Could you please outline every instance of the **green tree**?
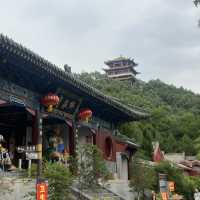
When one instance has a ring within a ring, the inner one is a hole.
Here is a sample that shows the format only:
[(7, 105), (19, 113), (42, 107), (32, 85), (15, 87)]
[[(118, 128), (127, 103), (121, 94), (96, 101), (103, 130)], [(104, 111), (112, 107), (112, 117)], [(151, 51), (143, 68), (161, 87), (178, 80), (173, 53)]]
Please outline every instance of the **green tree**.
[(147, 165), (144, 161), (140, 160), (138, 156), (136, 156), (133, 160), (132, 164), (131, 165), (131, 174), (130, 187), (131, 187), (133, 191), (137, 193), (137, 198), (138, 200), (142, 199), (146, 199), (145, 196), (145, 190), (149, 189), (154, 190), (156, 186), (157, 181), (156, 176), (154, 169)]
[(148, 125), (148, 127), (147, 125), (143, 131), (143, 135), (145, 139), (144, 141), (143, 139), (142, 148), (145, 149), (146, 154), (145, 152), (145, 154), (147, 157), (148, 158), (151, 160), (152, 158), (153, 148), (152, 144), (153, 140), (153, 129), (151, 125)]
[(196, 139), (194, 142), (194, 146), (197, 153), (197, 157), (200, 161), (200, 136), (197, 138)]
[(69, 200), (70, 188), (70, 187), (72, 184), (72, 176), (68, 168), (67, 168), (63, 165), (59, 163), (47, 163), (45, 164), (44, 173), (44, 178), (48, 180), (49, 190), (49, 200)]
[(122, 124), (120, 128), (120, 132), (129, 137), (129, 138), (133, 138), (140, 144), (144, 143), (143, 142), (143, 132), (141, 128), (141, 122), (136, 122), (134, 123), (130, 123)]
[[(179, 152), (184, 151), (190, 155), (195, 155), (197, 149), (188, 144), (192, 142), (183, 136), (188, 136), (190, 140), (194, 141), (199, 137), (200, 131), (200, 95), (194, 93), (181, 87), (180, 88), (174, 87), (176, 86), (166, 84), (159, 80), (152, 80), (148, 82), (137, 80), (135, 82), (132, 86), (126, 82), (116, 80), (108, 79), (103, 75), (97, 72), (94, 73), (84, 73), (76, 76), (96, 88), (100, 90), (105, 94), (136, 110), (140, 107), (151, 113), (151, 117), (146, 120), (128, 123), (120, 128), (120, 132), (130, 138), (135, 138), (137, 143), (141, 144), (141, 147), (146, 158), (151, 159), (151, 141), (159, 141), (163, 151), (167, 152)], [(176, 142), (174, 146), (174, 138)]]
[(199, 188), (200, 184), (199, 178), (197, 177), (191, 177), (184, 175), (182, 170), (181, 170), (169, 163), (165, 161), (166, 162), (162, 162), (154, 168), (157, 174), (162, 173), (167, 174), (168, 180), (170, 181), (174, 181), (175, 183), (175, 189), (176, 193), (183, 195), (187, 200), (193, 200), (193, 195), (195, 188)]
[[(42, 179), (47, 180), (48, 182), (48, 199), (51, 200), (71, 200), (71, 186), (74, 178), (67, 167), (64, 165), (60, 163), (52, 163), (45, 161), (44, 160), (43, 168)], [(34, 178), (36, 177), (37, 171), (37, 166), (34, 164), (33, 163), (31, 170), (31, 177)], [(33, 192), (31, 192), (25, 195), (26, 199), (31, 199), (29, 200), (35, 199), (36, 193), (35, 195), (35, 191)], [(27, 173), (30, 174), (30, 172)]]
[(79, 159), (78, 164), (78, 181), (80, 189), (96, 189), (99, 187), (98, 180), (100, 179), (103, 181), (105, 181), (109, 176), (110, 175), (108, 171), (104, 160), (100, 151), (95, 145), (90, 144), (86, 144), (84, 145), (80, 145), (78, 148), (78, 155)]
[(186, 135), (185, 135), (181, 138), (180, 142), (180, 146), (182, 153), (183, 151), (187, 154), (185, 155), (194, 155), (196, 153), (194, 144), (192, 140)]
[(171, 153), (176, 151), (177, 147), (177, 142), (174, 136), (172, 135), (174, 134), (169, 134), (167, 138), (166, 136), (162, 141), (161, 145), (165, 151)]

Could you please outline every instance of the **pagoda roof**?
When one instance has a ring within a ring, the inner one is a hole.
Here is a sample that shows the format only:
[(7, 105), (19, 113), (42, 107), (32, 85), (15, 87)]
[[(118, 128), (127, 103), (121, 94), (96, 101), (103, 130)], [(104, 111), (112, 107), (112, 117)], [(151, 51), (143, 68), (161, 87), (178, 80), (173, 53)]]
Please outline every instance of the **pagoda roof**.
[(114, 71), (120, 69), (134, 69), (134, 67), (130, 65), (128, 66), (119, 66), (115, 68), (103, 68), (103, 70), (108, 71)]
[(132, 148), (136, 148), (136, 149), (142, 146), (140, 146), (140, 145), (136, 143), (135, 139), (132, 138), (132, 139), (128, 137), (127, 136), (122, 134), (119, 132), (118, 133), (118, 134), (113, 137), (118, 141), (118, 142), (128, 144), (126, 145)]
[(111, 60), (110, 60), (103, 62), (106, 64), (110, 64), (116, 62), (124, 61), (128, 61), (132, 63), (136, 66), (139, 65), (133, 61), (135, 60), (128, 57), (122, 56), (120, 56)]
[[(6, 76), (9, 78), (12, 73), (15, 73), (15, 77), (19, 77), (19, 75), (26, 80), (27, 85), (34, 85), (38, 91), (46, 91), (47, 87), (54, 83), (58, 84), (60, 83), (65, 89), (69, 89), (83, 98), (83, 104), (91, 106), (93, 110), (98, 109), (97, 113), (102, 117), (104, 117), (108, 120), (112, 120), (118, 123), (136, 120), (143, 119), (149, 116), (149, 114), (143, 110), (138, 108), (134, 109), (121, 103), (106, 95), (82, 81), (75, 77), (70, 73), (65, 72), (65, 71), (28, 49), (5, 36), (0, 33), (0, 75)], [(43, 84), (28, 80), (28, 75), (34, 80), (39, 79), (37, 80), (43, 81)], [(10, 67), (6, 66), (4, 68), (4, 62), (8, 63)], [(109, 113), (106, 117), (106, 110)], [(48, 83), (49, 85), (44, 85)], [(17, 78), (14, 79), (17, 80)]]
[(120, 56), (115, 58), (111, 60), (108, 61), (119, 61), (128, 60), (132, 60), (129, 58), (124, 56)]
[(113, 59), (113, 61), (118, 61), (125, 60), (129, 60), (129, 58), (124, 56), (119, 55), (121, 56), (118, 57)]
[(134, 74), (139, 74), (139, 72), (137, 72), (133, 66), (118, 66), (120, 67), (112, 68), (104, 68), (102, 69), (106, 72), (119, 70), (124, 69), (131, 69)]

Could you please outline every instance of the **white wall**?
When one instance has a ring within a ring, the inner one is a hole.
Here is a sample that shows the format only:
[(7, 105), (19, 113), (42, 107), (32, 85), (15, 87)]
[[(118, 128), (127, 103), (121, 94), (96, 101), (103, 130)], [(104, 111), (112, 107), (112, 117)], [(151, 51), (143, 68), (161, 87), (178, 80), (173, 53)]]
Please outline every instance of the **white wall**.
[(117, 152), (116, 154), (117, 166), (117, 174), (119, 179), (124, 180), (128, 180), (128, 161), (126, 157), (124, 156), (122, 156), (121, 152)]

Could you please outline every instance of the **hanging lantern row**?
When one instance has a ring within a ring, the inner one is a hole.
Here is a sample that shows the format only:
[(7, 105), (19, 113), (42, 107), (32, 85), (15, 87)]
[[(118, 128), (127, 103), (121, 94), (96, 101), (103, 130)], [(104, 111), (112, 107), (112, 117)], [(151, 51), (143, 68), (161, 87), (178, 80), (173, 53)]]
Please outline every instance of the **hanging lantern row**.
[(91, 110), (88, 108), (84, 108), (83, 110), (82, 108), (78, 114), (78, 119), (82, 121), (88, 122), (92, 117), (92, 113), (93, 114)]
[(47, 94), (47, 95), (42, 98), (41, 102), (46, 108), (47, 106), (47, 110), (48, 112), (52, 112), (53, 111), (53, 107), (59, 104), (60, 99), (59, 98), (56, 94), (50, 93)]

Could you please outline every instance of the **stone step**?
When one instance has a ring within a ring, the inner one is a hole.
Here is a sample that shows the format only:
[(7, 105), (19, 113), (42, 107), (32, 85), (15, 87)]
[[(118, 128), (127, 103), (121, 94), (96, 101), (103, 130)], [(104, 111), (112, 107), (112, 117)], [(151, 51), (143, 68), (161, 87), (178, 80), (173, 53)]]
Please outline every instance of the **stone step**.
[(81, 196), (84, 200), (125, 200), (123, 199), (117, 195), (102, 188), (97, 192), (96, 192), (89, 190), (84, 190), (80, 191), (80, 190), (74, 187), (72, 189), (76, 194), (77, 198)]

